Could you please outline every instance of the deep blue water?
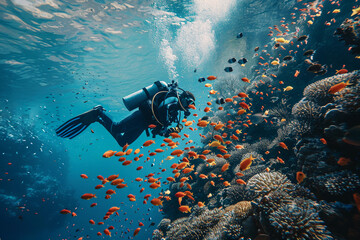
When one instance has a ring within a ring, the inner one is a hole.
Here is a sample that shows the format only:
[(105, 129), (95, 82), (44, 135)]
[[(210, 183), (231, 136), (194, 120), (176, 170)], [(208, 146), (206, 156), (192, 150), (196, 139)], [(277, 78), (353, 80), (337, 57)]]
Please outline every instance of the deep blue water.
[[(0, 0), (0, 120), (2, 129), (0, 152), (2, 166), (0, 188), (1, 212), (6, 213), (0, 217), (0, 239), (75, 239), (88, 236), (93, 239), (108, 226), (114, 226), (112, 233), (119, 239), (127, 239), (138, 226), (139, 220), (145, 224), (136, 239), (150, 239), (154, 227), (148, 227), (152, 221), (158, 224), (162, 217), (158, 207), (142, 203), (144, 194), (150, 193), (155, 197), (162, 189), (152, 190), (142, 183), (146, 190), (140, 194), (139, 184), (134, 179), (152, 173), (159, 174), (163, 168), (168, 170), (158, 175), (164, 180), (170, 175), (172, 161), (161, 161), (169, 155), (169, 151), (158, 154), (149, 161), (143, 159), (128, 166), (123, 166), (114, 158), (106, 159), (101, 156), (107, 150), (121, 150), (118, 144), (100, 124), (94, 124), (72, 141), (56, 137), (54, 129), (67, 120), (97, 105), (101, 104), (115, 120), (119, 121), (129, 114), (121, 98), (159, 80), (167, 82), (174, 80), (183, 88), (194, 93), (198, 110), (192, 112), (204, 116), (203, 110), (209, 98), (208, 90), (198, 83), (197, 78), (215, 75), (219, 78), (250, 75), (256, 66), (258, 59), (253, 58), (253, 49), (271, 42), (267, 35), (269, 26), (278, 24), (283, 16), (289, 17), (295, 3), (291, 1), (281, 1), (273, 6), (269, 1), (260, 2), (243, 0), (144, 1), (140, 0), (124, 1), (90, 0)], [(310, 29), (306, 23), (299, 23), (302, 34), (310, 34), (309, 43), (318, 48), (318, 59), (338, 70), (344, 64), (353, 71), (359, 62), (352, 57), (336, 59), (337, 54), (329, 50), (329, 43), (346, 57), (347, 47), (335, 39), (324, 39), (323, 35), (327, 33), (331, 36), (335, 26), (321, 34)], [(97, 191), (98, 199), (87, 201), (80, 199), (81, 195), (88, 192), (95, 193), (94, 186), (99, 185), (98, 175), (106, 176), (118, 174), (128, 182), (128, 187), (120, 190), (108, 200), (103, 199), (109, 186)], [(232, 73), (223, 72), (229, 58), (248, 57), (249, 63), (244, 67), (237, 66)], [(88, 220), (100, 221), (111, 206), (120, 206), (119, 216), (113, 216), (102, 225), (89, 225)], [(306, 77), (290, 85), (301, 87), (321, 77), (311, 75), (302, 70)], [(199, 132), (186, 131), (194, 141), (194, 146), (201, 146)], [(145, 133), (131, 145), (132, 150), (138, 148), (148, 139)], [(75, 212), (77, 217), (58, 214), (63, 207)], [(162, 138), (156, 137), (156, 145), (142, 151), (154, 151), (162, 142)], [(137, 195), (137, 202), (129, 202), (127, 194)], [(245, 32), (243, 39), (236, 39), (237, 32)], [(335, 8), (325, 1), (324, 6), (330, 10)], [(88, 179), (81, 179), (79, 174), (87, 174)], [(89, 208), (92, 202), (99, 203), (95, 208)], [(135, 170), (139, 165), (145, 168), (139, 172)], [(342, 16), (336, 21), (341, 22), (347, 16)], [(323, 24), (318, 24), (317, 29), (324, 29)], [(351, 7), (345, 4), (344, 9), (349, 11)], [(330, 20), (325, 16), (320, 21)]]

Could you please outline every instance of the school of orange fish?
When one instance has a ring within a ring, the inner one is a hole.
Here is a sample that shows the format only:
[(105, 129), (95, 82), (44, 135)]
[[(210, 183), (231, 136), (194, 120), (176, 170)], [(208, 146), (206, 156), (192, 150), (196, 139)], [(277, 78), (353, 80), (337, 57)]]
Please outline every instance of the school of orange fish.
[[(171, 133), (169, 138), (164, 138), (161, 143), (150, 140), (145, 141), (141, 147), (135, 149), (128, 145), (124, 146), (120, 151), (108, 150), (101, 157), (108, 158), (119, 157), (118, 161), (124, 166), (132, 165), (142, 159), (146, 163), (153, 157), (160, 153), (168, 155), (165, 160), (177, 161), (171, 165), (172, 175), (166, 177), (167, 183), (180, 182), (180, 188), (185, 189), (174, 194), (178, 201), (178, 211), (185, 213), (191, 212), (191, 206), (182, 205), (183, 198), (189, 198), (201, 208), (206, 204), (196, 200), (196, 196), (191, 191), (191, 181), (195, 178), (208, 179), (213, 186), (215, 185), (214, 179), (220, 180), (225, 187), (231, 186), (229, 182), (220, 175), (210, 173), (209, 175), (199, 174), (194, 170), (193, 159), (201, 159), (210, 167), (216, 164), (215, 159), (207, 158), (208, 154), (213, 153), (219, 158), (227, 159), (231, 157), (228, 149), (239, 149), (243, 148), (242, 142), (246, 142), (246, 129), (256, 127), (249, 118), (255, 111), (251, 109), (252, 105), (247, 94), (243, 92), (235, 92), (233, 98), (225, 98), (225, 104), (231, 104), (233, 109), (237, 111), (236, 117), (232, 120), (227, 122), (212, 122), (200, 119), (195, 120), (183, 119), (184, 127), (193, 132), (207, 130), (207, 134), (212, 134), (212, 141), (206, 146), (206, 150), (199, 152), (194, 151), (193, 141), (187, 133)], [(307, 36), (298, 36), (298, 30), (291, 32), (291, 26), (296, 25), (299, 20), (305, 21), (310, 27), (322, 13), (322, 1), (303, 2), (303, 8), (294, 8), (295, 12), (291, 13), (292, 23), (285, 23), (285, 18), (281, 21), (281, 25), (269, 27), (269, 37), (273, 38), (275, 48), (279, 48), (291, 55), (301, 51), (306, 52)], [(139, 190), (143, 195), (142, 200), (143, 204), (151, 204), (155, 206), (161, 206), (164, 201), (169, 201), (170, 197), (162, 192), (157, 196), (153, 196), (151, 190), (162, 187), (160, 178), (154, 178), (154, 172), (141, 177), (125, 180), (118, 174), (105, 177), (97, 176), (99, 182), (93, 193), (84, 193), (80, 199), (88, 200), (96, 198), (96, 190), (103, 188), (108, 184), (112, 189), (106, 191), (106, 199), (112, 198), (114, 194), (127, 186), (127, 181), (135, 180), (149, 185), (146, 194), (144, 186)], [(266, 73), (269, 68), (276, 67), (287, 67), (286, 61), (280, 61), (281, 54), (273, 58), (265, 49), (272, 46), (265, 45), (261, 54), (256, 53), (260, 60), (258, 64), (264, 67), (263, 71), (255, 70), (258, 74), (268, 77)], [(236, 184), (247, 184), (241, 179), (242, 171), (248, 170), (256, 158), (251, 156), (240, 162), (240, 170), (237, 174)], [(102, 222), (96, 223), (100, 226), (114, 214), (118, 214), (119, 206), (111, 206), (104, 216)], [(341, 82), (331, 87), (329, 93), (334, 94), (343, 90), (348, 86), (348, 82)], [(336, 22), (334, 16), (341, 11), (337, 8), (327, 13), (330, 19), (323, 24), (328, 27)], [(213, 111), (223, 111), (224, 107), (211, 108), (216, 98), (212, 99), (202, 111), (206, 113)], [(279, 154), (286, 154), (288, 147), (283, 141), (278, 144), (284, 151), (278, 153), (277, 161), (286, 164)], [(306, 178), (306, 174), (302, 172), (296, 172), (296, 180), (300, 183)], [(111, 226), (96, 234), (111, 236), (111, 231), (115, 228)], [(209, 94), (215, 96), (219, 93), (212, 88), (212, 83), (207, 83), (203, 86), (210, 89)], [(342, 156), (337, 163), (342, 166), (346, 165), (350, 160)], [(354, 194), (354, 200), (360, 212), (360, 194)], [(139, 221), (139, 227), (132, 231), (134, 238), (140, 231), (144, 224)], [(127, 195), (129, 202), (134, 202), (138, 200), (136, 194)], [(63, 208), (59, 213), (76, 215), (76, 213)], [(360, 14), (360, 6), (354, 6), (352, 15)], [(256, 92), (260, 100), (270, 96), (261, 92)], [(229, 163), (225, 163), (221, 168), (221, 172), (226, 172), (229, 168)], [(244, 76), (240, 79), (246, 84), (250, 84), (252, 80)], [(287, 45), (296, 45), (297, 51), (287, 50)], [(334, 74), (341, 74), (349, 72), (343, 67)], [(268, 84), (268, 88), (272, 88), (271, 93), (282, 90)], [(187, 146), (182, 149), (179, 148), (179, 141), (184, 141)], [(152, 152), (146, 150), (151, 145), (159, 146)], [(217, 76), (208, 76), (207, 81), (216, 81)], [(340, 6), (340, 1), (331, 1), (334, 7)], [(282, 91), (290, 91), (294, 88), (288, 85)], [(141, 171), (144, 167), (137, 164), (136, 171)], [(293, 77), (298, 78), (300, 71), (296, 70)], [(323, 144), (327, 144), (325, 138), (319, 139)], [(85, 179), (89, 177), (85, 174), (81, 174), (81, 178)], [(94, 220), (89, 219), (89, 224), (96, 224)], [(267, 115), (263, 105), (260, 110)], [(195, 105), (190, 105), (190, 109), (196, 109)], [(95, 207), (98, 203), (92, 203), (90, 207)], [(264, 121), (273, 124), (272, 122), (264, 118)], [(274, 74), (270, 74), (274, 78), (278, 77)], [(261, 85), (267, 83), (260, 80)], [(201, 138), (207, 137), (200, 133)], [(155, 128), (155, 124), (148, 127)], [(268, 167), (265, 171), (271, 171)], [(197, 113), (192, 116), (198, 117)], [(257, 47), (256, 52), (261, 48)], [(165, 172), (165, 168), (160, 171)], [(285, 84), (283, 81), (278, 83)], [(296, 1), (302, 3), (302, 0)], [(269, 154), (269, 150), (265, 154)]]

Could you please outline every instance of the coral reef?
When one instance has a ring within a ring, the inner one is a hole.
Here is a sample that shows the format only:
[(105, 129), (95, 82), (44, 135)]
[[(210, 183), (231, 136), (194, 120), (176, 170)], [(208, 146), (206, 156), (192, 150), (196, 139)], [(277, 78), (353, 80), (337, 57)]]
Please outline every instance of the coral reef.
[(285, 175), (282, 174), (277, 172), (263, 172), (253, 176), (253, 177), (248, 180), (246, 189), (250, 192), (254, 199), (260, 196), (263, 196), (273, 191), (280, 190), (287, 192), (291, 192), (294, 188), (294, 186)]
[(328, 197), (332, 196), (333, 197), (337, 197), (341, 196), (345, 198), (360, 189), (360, 180), (359, 176), (355, 174), (348, 170), (344, 170), (342, 171), (338, 171), (315, 177), (311, 179), (312, 184), (309, 185), (316, 193), (320, 195), (322, 194)]
[(326, 228), (325, 224), (319, 217), (318, 213), (315, 208), (313, 203), (310, 201), (306, 201), (302, 200), (300, 201), (296, 200), (291, 203), (285, 204), (270, 214), (269, 219), (271, 225), (276, 231), (275, 235), (279, 234), (281, 239), (297, 240), (316, 239), (328, 239), (326, 240), (334, 239)]
[(345, 19), (343, 23), (340, 26), (335, 32), (334, 35), (338, 35), (340, 41), (345, 41), (346, 46), (347, 45), (351, 45), (352, 46), (351, 51), (352, 54), (356, 54), (356, 55), (360, 54), (360, 36), (359, 17), (358, 17), (354, 19)]

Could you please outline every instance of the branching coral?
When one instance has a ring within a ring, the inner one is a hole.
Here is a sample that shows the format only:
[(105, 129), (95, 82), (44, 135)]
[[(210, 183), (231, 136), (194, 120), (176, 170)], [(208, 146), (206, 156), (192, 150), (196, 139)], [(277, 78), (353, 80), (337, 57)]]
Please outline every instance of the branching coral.
[(271, 109), (270, 108), (269, 115), (270, 115), (274, 117), (278, 117), (276, 118), (281, 119), (283, 118), (287, 119), (291, 112), (291, 105), (287, 103), (286, 99), (281, 99), (281, 101), (276, 106)]
[(310, 201), (295, 201), (289, 204), (285, 204), (275, 211), (270, 214), (269, 219), (271, 226), (273, 226), (276, 232), (276, 234), (280, 235), (282, 239), (296, 240), (319, 239), (324, 239), (328, 240), (333, 239), (329, 231), (327, 231), (326, 227), (323, 221), (319, 218), (318, 213), (314, 207), (313, 203)]
[(258, 197), (259, 196), (263, 196), (273, 191), (278, 190), (284, 191), (286, 192), (290, 192), (293, 190), (294, 186), (288, 179), (286, 176), (278, 172), (264, 172), (255, 175), (251, 178), (248, 180), (246, 189), (252, 194), (253, 194), (254, 198)]

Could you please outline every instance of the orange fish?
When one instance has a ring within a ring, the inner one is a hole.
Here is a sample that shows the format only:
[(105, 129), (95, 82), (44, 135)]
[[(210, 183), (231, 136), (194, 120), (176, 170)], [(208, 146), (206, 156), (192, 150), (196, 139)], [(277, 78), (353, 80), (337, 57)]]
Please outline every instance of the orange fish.
[(224, 181), (223, 183), (224, 187), (225, 185), (226, 187), (231, 185), (228, 181)]
[(95, 186), (95, 189), (100, 189), (104, 187), (105, 186), (98, 184), (100, 185)]
[(111, 237), (111, 232), (107, 229), (104, 230), (105, 235), (107, 235)]
[(141, 229), (139, 226), (138, 228), (136, 228), (133, 234), (134, 237), (138, 234)]
[(300, 73), (300, 71), (296, 70), (295, 75), (294, 73), (294, 77), (298, 77), (298, 76)]
[(213, 76), (208, 76), (207, 79), (210, 80), (214, 80), (218, 78), (214, 76)]
[(349, 158), (344, 157), (340, 157), (338, 161), (337, 160), (337, 164), (341, 165), (339, 166), (344, 166), (348, 165), (351, 161), (351, 159)]
[(191, 212), (191, 208), (188, 206), (185, 205), (181, 206), (177, 209), (180, 209), (178, 210), (184, 213), (190, 213)]
[(110, 151), (106, 151), (102, 156), (105, 158), (109, 158), (113, 156), (116, 152), (117, 151), (108, 150)]
[(156, 183), (152, 183), (149, 187), (153, 189), (157, 189), (157, 188), (161, 187), (161, 185)]
[(90, 221), (89, 219), (89, 223), (93, 225), (95, 224), (95, 221), (91, 219)]
[(153, 140), (148, 140), (144, 142), (143, 145), (145, 147), (149, 146), (155, 143), (155, 141)]
[(174, 150), (171, 154), (172, 156), (176, 155), (178, 157), (184, 153), (182, 150), (178, 149), (176, 150)]
[(107, 178), (108, 181), (112, 181), (116, 179), (117, 177), (118, 179), (119, 174), (115, 175), (112, 175)]
[(110, 195), (115, 194), (117, 193), (113, 190), (111, 189), (110, 189), (106, 191), (106, 194)]
[(288, 149), (287, 145), (283, 142), (281, 142), (280, 141), (279, 146), (286, 150), (288, 150)]
[(299, 184), (306, 178), (306, 174), (304, 174), (304, 173), (300, 171), (296, 173), (296, 179)]
[(339, 69), (341, 70), (337, 70), (335, 74), (343, 74), (348, 73), (348, 70), (346, 69)]
[(181, 137), (178, 133), (172, 132), (174, 133), (170, 133), (170, 136), (173, 138), (181, 138)]
[(351, 80), (349, 80), (345, 83), (343, 82), (336, 84), (330, 88), (328, 92), (332, 94), (334, 94), (342, 90), (349, 85), (350, 85), (349, 82)]
[(205, 206), (206, 205), (202, 202), (198, 202), (198, 206), (201, 208)]
[(96, 198), (96, 195), (94, 194), (88, 193), (86, 193), (82, 195), (81, 198), (82, 199), (89, 200), (93, 198)]
[(223, 138), (219, 135), (214, 135), (213, 138), (219, 141), (224, 143), (224, 142)]
[(123, 147), (122, 151), (125, 152), (127, 148), (129, 145), (130, 144), (125, 144)]
[(206, 112), (206, 113), (210, 111), (212, 109), (208, 107), (205, 107), (204, 112)]
[(80, 177), (84, 179), (87, 179), (89, 177), (85, 174), (81, 174)]
[(237, 179), (236, 181), (238, 184), (242, 184), (246, 185), (246, 182), (245, 181), (241, 179)]
[(245, 82), (250, 83), (250, 80), (248, 78), (244, 77), (241, 79), (244, 83)]
[(251, 165), (253, 160), (257, 158), (253, 158), (251, 154), (250, 157), (247, 158), (241, 161), (240, 166), (240, 170), (243, 171), (249, 169)]
[(151, 123), (148, 127), (152, 129), (157, 127), (155, 126), (157, 125), (152, 124)]
[(226, 163), (222, 166), (221, 171), (221, 172), (225, 172), (227, 169), (228, 171), (228, 169), (230, 165), (229, 163)]
[(326, 145), (327, 143), (327, 141), (323, 138), (321, 138), (320, 141), (324, 144)]
[(71, 211), (67, 209), (64, 209), (59, 212), (62, 214), (71, 214)]
[(116, 188), (120, 188), (119, 189), (127, 187), (127, 184), (119, 183), (121, 184), (118, 184)]
[(243, 109), (248, 110), (250, 109), (249, 105), (244, 102), (240, 102), (239, 104)]
[(152, 205), (153, 204), (155, 206), (163, 205), (161, 204), (163, 203), (159, 198), (155, 198), (150, 201)]

